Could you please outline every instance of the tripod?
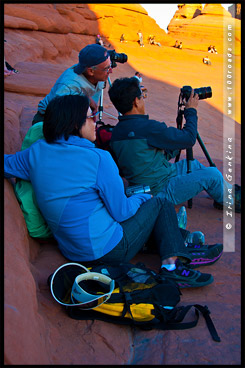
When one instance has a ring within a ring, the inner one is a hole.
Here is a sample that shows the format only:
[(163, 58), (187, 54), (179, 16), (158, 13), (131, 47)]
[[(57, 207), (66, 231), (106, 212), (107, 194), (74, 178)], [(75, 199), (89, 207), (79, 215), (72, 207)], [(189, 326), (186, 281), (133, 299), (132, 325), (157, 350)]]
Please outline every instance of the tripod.
[[(99, 108), (98, 107), (99, 115), (99, 119), (96, 123), (96, 125), (105, 125), (105, 124), (102, 120), (102, 118), (103, 112), (109, 116), (117, 120), (118, 120), (118, 118), (108, 113), (103, 110), (103, 90), (102, 88), (101, 92)], [(108, 80), (110, 88), (112, 86), (111, 81), (109, 76), (108, 75)], [(106, 81), (105, 84), (104, 89), (106, 85)], [(120, 113), (119, 114), (120, 116)]]
[[(202, 140), (198, 132), (197, 133), (197, 139), (199, 144), (211, 167), (216, 167), (216, 166), (212, 160)], [(180, 101), (180, 97), (179, 96), (178, 107), (178, 112), (176, 120), (177, 126), (178, 129), (182, 129), (182, 125), (183, 119), (184, 110), (180, 108), (185, 105)], [(193, 148), (187, 148), (186, 151), (187, 169), (187, 173), (191, 173), (191, 161), (195, 160), (194, 159), (193, 156)], [(188, 199), (188, 208), (192, 208), (192, 199)], [(175, 162), (178, 162), (180, 157), (181, 151), (180, 149), (180, 151), (176, 157)]]

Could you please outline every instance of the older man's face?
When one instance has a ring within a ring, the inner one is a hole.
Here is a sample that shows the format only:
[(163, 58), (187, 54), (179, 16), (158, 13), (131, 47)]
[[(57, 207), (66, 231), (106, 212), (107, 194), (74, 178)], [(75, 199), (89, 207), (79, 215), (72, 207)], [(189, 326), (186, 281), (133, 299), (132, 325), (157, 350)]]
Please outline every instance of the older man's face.
[(92, 76), (98, 81), (105, 81), (107, 80), (110, 73), (112, 73), (112, 71), (110, 57), (108, 57), (105, 61), (99, 64), (94, 67), (93, 68), (94, 75)]

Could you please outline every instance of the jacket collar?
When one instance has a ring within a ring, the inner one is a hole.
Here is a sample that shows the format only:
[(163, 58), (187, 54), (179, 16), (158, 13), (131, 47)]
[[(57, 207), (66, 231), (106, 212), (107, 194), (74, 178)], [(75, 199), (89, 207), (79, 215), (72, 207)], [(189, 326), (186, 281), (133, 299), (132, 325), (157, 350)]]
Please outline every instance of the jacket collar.
[(149, 115), (141, 114), (131, 114), (133, 115), (129, 115), (119, 116), (119, 121), (122, 121), (134, 119), (143, 119), (147, 120), (149, 119)]
[(84, 147), (93, 148), (95, 147), (95, 144), (84, 138), (81, 138), (77, 136), (71, 135), (73, 136), (69, 136), (68, 140), (64, 140), (66, 139), (63, 137), (60, 138), (54, 141), (56, 142), (54, 143), (72, 145)]

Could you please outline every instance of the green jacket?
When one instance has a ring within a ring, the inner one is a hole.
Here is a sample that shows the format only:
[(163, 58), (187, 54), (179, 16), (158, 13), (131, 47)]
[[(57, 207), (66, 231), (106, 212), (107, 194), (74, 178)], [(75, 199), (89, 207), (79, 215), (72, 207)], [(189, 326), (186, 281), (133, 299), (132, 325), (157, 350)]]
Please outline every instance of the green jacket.
[[(26, 223), (28, 231), (30, 236), (36, 238), (47, 239), (52, 237), (52, 234), (46, 222), (41, 213), (37, 204), (34, 192), (32, 186), (31, 182), (20, 179), (16, 179), (15, 192), (17, 198), (20, 204)], [(29, 147), (36, 141), (44, 138), (43, 133), (43, 122), (39, 122), (30, 128), (27, 133), (22, 144), (21, 151)]]

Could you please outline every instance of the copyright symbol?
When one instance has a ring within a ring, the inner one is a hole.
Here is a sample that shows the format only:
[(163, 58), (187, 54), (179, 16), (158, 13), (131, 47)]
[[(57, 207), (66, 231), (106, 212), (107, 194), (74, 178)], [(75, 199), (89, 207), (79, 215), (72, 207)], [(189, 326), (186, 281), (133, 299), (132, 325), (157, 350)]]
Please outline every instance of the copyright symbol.
[(229, 222), (227, 225), (226, 223), (226, 229), (229, 230), (233, 227), (232, 226)]

